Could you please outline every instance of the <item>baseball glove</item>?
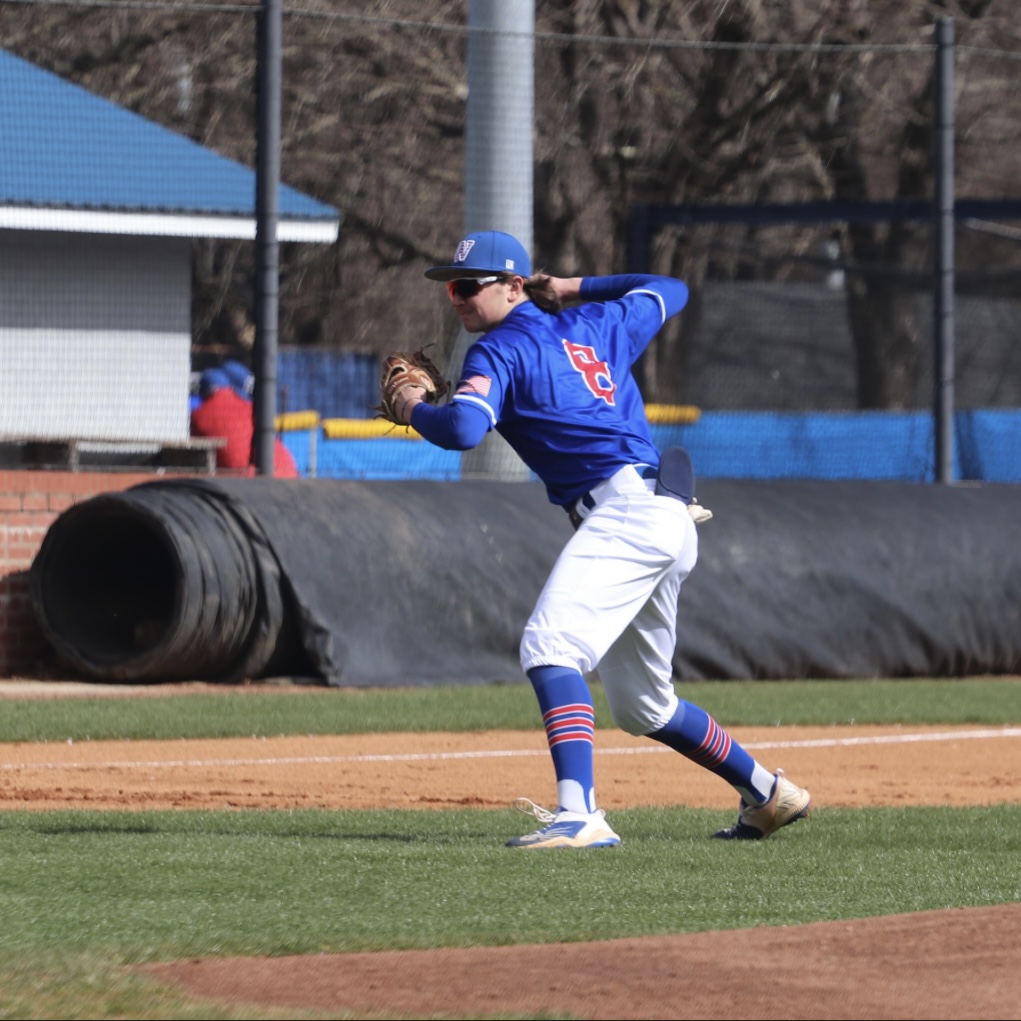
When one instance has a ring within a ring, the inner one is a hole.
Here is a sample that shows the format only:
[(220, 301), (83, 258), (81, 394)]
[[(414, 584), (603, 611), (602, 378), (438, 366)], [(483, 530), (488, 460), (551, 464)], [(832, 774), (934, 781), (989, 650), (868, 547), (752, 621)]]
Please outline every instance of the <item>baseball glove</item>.
[(387, 356), (382, 363), (380, 383), (381, 403), (375, 410), (378, 416), (396, 425), (403, 426), (407, 424), (398, 414), (399, 396), (407, 387), (422, 387), (425, 391), (424, 399), (429, 403), (437, 403), (449, 391), (449, 385), (421, 348), (412, 353), (394, 352)]

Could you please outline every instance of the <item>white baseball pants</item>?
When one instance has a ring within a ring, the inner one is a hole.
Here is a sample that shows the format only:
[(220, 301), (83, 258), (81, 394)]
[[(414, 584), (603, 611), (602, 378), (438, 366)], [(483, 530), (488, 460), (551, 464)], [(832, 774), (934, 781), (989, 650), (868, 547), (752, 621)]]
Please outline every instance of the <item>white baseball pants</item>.
[(543, 664), (570, 667), (584, 674), (598, 670), (615, 724), (632, 735), (647, 734), (662, 728), (673, 716), (678, 703), (672, 680), (672, 661), (676, 640), (677, 605), (680, 588), (697, 561), (697, 531), (685, 505), (679, 500), (654, 494), (655, 480), (643, 480), (634, 466), (627, 466), (591, 491), (595, 505), (558, 557), (525, 629), (519, 650), (524, 671)]

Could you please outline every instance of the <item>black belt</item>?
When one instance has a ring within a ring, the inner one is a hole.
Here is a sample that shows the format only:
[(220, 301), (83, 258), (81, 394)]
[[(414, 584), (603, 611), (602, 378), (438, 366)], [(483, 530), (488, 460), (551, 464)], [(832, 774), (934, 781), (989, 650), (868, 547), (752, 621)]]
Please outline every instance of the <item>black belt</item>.
[[(690, 457), (685, 449), (678, 446), (666, 448), (662, 453), (659, 469), (645, 463), (632, 465), (643, 479), (657, 479), (655, 494), (677, 499), (689, 506), (694, 500), (695, 481)], [(579, 505), (590, 511), (596, 507), (595, 500), (589, 491), (565, 507), (573, 527), (577, 530), (584, 519), (578, 511)]]
[[(594, 509), (596, 504), (591, 492), (587, 492), (570, 504), (566, 505), (565, 509), (575, 530), (579, 528), (583, 519), (578, 510), (579, 504), (589, 511)], [(650, 465), (644, 464), (634, 464), (633, 466), (642, 479), (657, 479), (658, 469)]]

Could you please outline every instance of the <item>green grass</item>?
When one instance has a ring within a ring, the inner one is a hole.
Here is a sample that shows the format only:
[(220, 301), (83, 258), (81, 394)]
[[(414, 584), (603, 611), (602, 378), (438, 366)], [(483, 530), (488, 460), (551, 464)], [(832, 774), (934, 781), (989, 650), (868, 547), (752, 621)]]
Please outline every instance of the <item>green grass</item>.
[(0, 948), (0, 1019), (99, 1018), (142, 1018), (152, 1021), (175, 1019), (219, 1021), (223, 1019), (259, 1019), (312, 1017), (316, 1015), (279, 1011), (226, 1009), (223, 1004), (198, 1002), (185, 996), (176, 988), (160, 986), (126, 970), (116, 958), (95, 954), (80, 955), (55, 952), (11, 953)]
[[(226, 689), (223, 693), (144, 698), (5, 699), (0, 704), (0, 742), (123, 739), (162, 739), (451, 730), (536, 729), (539, 721), (532, 689), (525, 683), (471, 687), (381, 690), (319, 689), (298, 691), (278, 686), (258, 695)], [(1021, 722), (1021, 681), (990, 678), (962, 680), (734, 682), (688, 682), (678, 686), (679, 694), (710, 712), (724, 725), (818, 725), (862, 723), (961, 723), (992, 724)], [(600, 685), (591, 685), (599, 727), (613, 727)]]
[[(619, 850), (575, 854), (510, 852), (502, 844), (521, 831), (522, 816), (511, 811), (480, 811), (0, 812), (0, 1019), (47, 1017), (233, 1018), (318, 1016), (201, 1004), (124, 971), (124, 963), (220, 954), (279, 954), (599, 939), (851, 918), (901, 912), (1021, 901), (1021, 804), (978, 808), (824, 809), (766, 843), (718, 843), (708, 836), (733, 814), (681, 808), (616, 811), (613, 824), (625, 841)], [(475, 688), (362, 691), (275, 689), (262, 694), (224, 693), (139, 699), (7, 700), (0, 702), (0, 741), (337, 733), (396, 730), (538, 728), (536, 707), (526, 684)], [(965, 723), (997, 725), (1021, 723), (1021, 682), (982, 679), (849, 682), (725, 682), (682, 685), (679, 690), (728, 724)], [(611, 725), (599, 685), (592, 689), (602, 724)]]
[(732, 814), (688, 809), (627, 810), (614, 815), (626, 843), (618, 850), (577, 854), (508, 852), (501, 843), (520, 828), (514, 813), (485, 812), (1, 813), (0, 1018), (51, 1017), (219, 1018), (261, 1016), (193, 1003), (171, 989), (156, 988), (120, 968), (123, 963), (220, 954), (277, 954), (568, 941), (799, 923), (1021, 900), (1021, 805), (970, 809), (825, 810), (764, 844), (718, 844), (708, 836)]
[(625, 840), (621, 849), (586, 854), (509, 852), (502, 843), (520, 831), (520, 815), (511, 811), (356, 811), (99, 813), (74, 811), (0, 814), (0, 904), (0, 948), (26, 951), (98, 953), (133, 962), (215, 954), (276, 954), (571, 941), (772, 925), (1021, 900), (1021, 805), (966, 809), (823, 810), (767, 843), (720, 844), (710, 833), (732, 820), (732, 813), (678, 808), (617, 810), (613, 822)]

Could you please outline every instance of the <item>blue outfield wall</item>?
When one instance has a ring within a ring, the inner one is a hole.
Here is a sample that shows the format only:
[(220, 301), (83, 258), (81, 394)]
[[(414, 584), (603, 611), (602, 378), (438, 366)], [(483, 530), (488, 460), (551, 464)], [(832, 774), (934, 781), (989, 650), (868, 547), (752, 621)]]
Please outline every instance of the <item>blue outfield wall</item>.
[(707, 477), (761, 479), (863, 479), (921, 481), (933, 478), (934, 444), (931, 416), (918, 413), (795, 414), (735, 412), (704, 413), (696, 423), (672, 426), (655, 426), (653, 432), (659, 447), (677, 444), (687, 448), (700, 474)]
[(335, 351), (312, 348), (283, 348), (277, 360), (277, 411), (294, 411), (315, 408), (322, 418), (360, 418), (369, 416), (371, 407), (378, 402), (380, 363), (379, 356), (364, 354), (349, 354), (339, 357)]
[[(690, 451), (698, 474), (704, 478), (872, 480), (920, 482), (934, 481), (934, 429), (932, 415), (926, 412), (782, 413), (704, 412), (695, 423), (652, 426), (653, 437), (659, 447), (680, 444)], [(315, 474), (322, 478), (455, 480), (460, 478), (460, 454), (438, 449), (419, 438), (325, 439), (319, 432), (315, 439)], [(955, 417), (955, 476), (958, 480), (1003, 483), (1021, 483), (1021, 409), (959, 411)], [(284, 440), (303, 474), (309, 474), (312, 461), (312, 437), (307, 431), (285, 433)]]
[(1021, 410), (982, 410), (960, 411), (955, 417), (955, 439), (958, 456), (964, 468), (963, 478), (992, 482), (1013, 483), (1021, 482)]

